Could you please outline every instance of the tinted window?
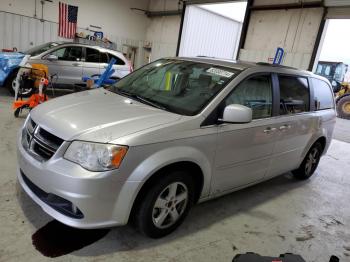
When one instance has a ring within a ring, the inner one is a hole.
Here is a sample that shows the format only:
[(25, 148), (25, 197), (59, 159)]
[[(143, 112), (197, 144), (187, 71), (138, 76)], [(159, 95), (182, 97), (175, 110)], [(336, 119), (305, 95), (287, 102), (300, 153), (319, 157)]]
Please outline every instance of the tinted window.
[(24, 52), (26, 54), (28, 54), (32, 56), (35, 56), (47, 51), (52, 48), (60, 44), (53, 42), (48, 42), (50, 43), (45, 43), (45, 44), (34, 47)]
[(109, 63), (109, 59), (107, 53), (105, 53), (101, 52), (100, 55), (100, 63)]
[(69, 61), (80, 61), (82, 56), (82, 47), (72, 46), (71, 47), (67, 47), (61, 48), (51, 53), (52, 54), (57, 56), (58, 58), (58, 60)]
[(257, 119), (270, 117), (272, 113), (272, 95), (271, 80), (270, 76), (264, 75), (255, 76), (245, 80), (238, 85), (229, 96), (225, 101), (225, 105), (234, 104), (240, 104), (251, 108), (253, 112), (253, 119)]
[(318, 64), (316, 71), (316, 74), (321, 74), (322, 72), (322, 65)]
[(118, 94), (133, 97), (142, 102), (146, 101), (165, 110), (184, 115), (194, 115), (201, 111), (240, 71), (230, 68), (203, 63), (173, 59), (162, 59), (147, 65), (137, 70), (118, 81), (115, 85), (109, 88), (109, 90)]
[(90, 48), (86, 48), (86, 56), (85, 61), (87, 62), (96, 63), (100, 63), (100, 52), (98, 50)]
[(331, 67), (332, 66), (327, 65), (325, 68), (325, 75), (328, 76), (330, 75)]
[(312, 82), (314, 91), (315, 102), (316, 110), (328, 109), (334, 107), (333, 98), (333, 94), (329, 86), (326, 82), (323, 81), (318, 79), (312, 78)]
[(114, 58), (115, 60), (116, 58), (116, 63), (114, 64), (119, 65), (125, 65), (125, 62), (123, 60), (116, 56), (114, 56), (110, 54), (109, 55), (109, 56)]
[(309, 91), (307, 78), (301, 77), (287, 76), (279, 75), (280, 95), (280, 115), (287, 114), (291, 114), (304, 112), (309, 110), (309, 102), (310, 100), (309, 95)]

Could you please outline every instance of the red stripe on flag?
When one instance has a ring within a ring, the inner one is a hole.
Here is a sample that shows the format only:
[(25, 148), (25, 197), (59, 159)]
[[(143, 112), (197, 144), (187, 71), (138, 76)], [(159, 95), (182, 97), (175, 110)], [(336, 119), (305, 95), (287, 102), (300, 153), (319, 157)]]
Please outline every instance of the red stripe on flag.
[(67, 9), (66, 4), (64, 4), (64, 12), (63, 10), (64, 16), (63, 15), (64, 20), (63, 22), (64, 28), (63, 26), (64, 32), (64, 37), (66, 37), (67, 33), (67, 19), (66, 15)]
[(61, 16), (60, 18), (61, 3), (59, 1), (59, 25), (58, 32), (58, 36), (60, 36), (60, 24), (61, 24), (60, 20)]
[(59, 25), (58, 34), (60, 37), (69, 38), (73, 38), (75, 37), (77, 24), (75, 21), (75, 23), (69, 22), (68, 18), (69, 14), (69, 7), (67, 4), (60, 2), (59, 3)]

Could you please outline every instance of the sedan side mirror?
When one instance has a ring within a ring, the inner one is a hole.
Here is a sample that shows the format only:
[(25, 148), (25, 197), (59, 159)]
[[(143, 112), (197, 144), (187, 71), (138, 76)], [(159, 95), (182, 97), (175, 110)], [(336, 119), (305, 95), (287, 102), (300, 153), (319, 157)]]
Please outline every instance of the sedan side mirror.
[(223, 118), (219, 120), (225, 123), (248, 123), (252, 121), (252, 112), (251, 108), (238, 104), (231, 104), (226, 106), (223, 113)]
[(59, 58), (55, 55), (51, 54), (47, 56), (46, 59), (50, 61), (57, 61), (58, 59)]

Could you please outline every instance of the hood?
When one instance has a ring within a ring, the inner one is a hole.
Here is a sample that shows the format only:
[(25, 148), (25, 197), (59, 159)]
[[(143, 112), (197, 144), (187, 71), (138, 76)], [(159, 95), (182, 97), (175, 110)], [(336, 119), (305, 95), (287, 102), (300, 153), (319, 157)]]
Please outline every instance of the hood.
[(40, 126), (49, 132), (65, 140), (72, 140), (76, 139), (104, 143), (112, 141), (124, 136), (132, 134), (143, 130), (175, 121), (181, 118), (181, 116), (143, 104), (100, 88), (95, 90), (76, 93), (56, 98), (42, 104), (31, 111), (31, 118)]

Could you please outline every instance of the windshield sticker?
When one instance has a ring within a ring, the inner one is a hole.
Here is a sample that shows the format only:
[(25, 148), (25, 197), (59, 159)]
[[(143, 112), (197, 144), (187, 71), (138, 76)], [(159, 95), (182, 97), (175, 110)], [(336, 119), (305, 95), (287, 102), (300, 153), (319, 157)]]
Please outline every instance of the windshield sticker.
[(210, 73), (224, 77), (229, 78), (233, 76), (235, 74), (232, 72), (226, 71), (221, 69), (215, 68), (210, 68), (206, 70), (206, 72)]

